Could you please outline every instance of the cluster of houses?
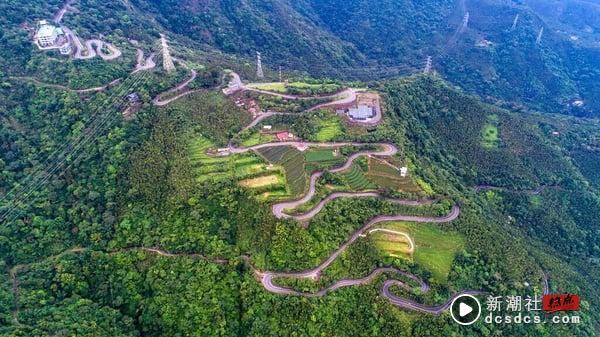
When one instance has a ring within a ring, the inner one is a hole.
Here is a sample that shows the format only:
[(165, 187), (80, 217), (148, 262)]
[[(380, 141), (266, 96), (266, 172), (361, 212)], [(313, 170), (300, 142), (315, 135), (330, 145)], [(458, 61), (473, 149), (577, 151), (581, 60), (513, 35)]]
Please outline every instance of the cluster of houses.
[(69, 36), (64, 32), (62, 28), (50, 24), (45, 20), (41, 20), (38, 25), (38, 28), (35, 34), (34, 41), (40, 50), (58, 50), (63, 55), (70, 55), (72, 52), (72, 42)]
[(259, 106), (257, 102), (253, 99), (245, 99), (242, 97), (237, 97), (235, 100), (235, 105), (240, 108), (246, 108), (249, 113), (253, 116), (253, 118), (257, 116), (261, 111)]

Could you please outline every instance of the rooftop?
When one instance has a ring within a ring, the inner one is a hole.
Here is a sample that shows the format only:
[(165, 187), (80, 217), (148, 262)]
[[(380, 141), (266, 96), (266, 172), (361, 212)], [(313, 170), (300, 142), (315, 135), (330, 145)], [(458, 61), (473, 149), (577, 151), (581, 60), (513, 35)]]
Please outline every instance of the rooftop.
[(41, 25), (37, 33), (38, 37), (48, 37), (52, 36), (55, 32), (56, 28), (53, 26), (49, 25), (45, 24), (47, 25)]
[(371, 118), (374, 116), (374, 108), (370, 106), (364, 105), (358, 105), (358, 107), (353, 107), (349, 109), (348, 110), (348, 114), (351, 118), (359, 120), (363, 120)]

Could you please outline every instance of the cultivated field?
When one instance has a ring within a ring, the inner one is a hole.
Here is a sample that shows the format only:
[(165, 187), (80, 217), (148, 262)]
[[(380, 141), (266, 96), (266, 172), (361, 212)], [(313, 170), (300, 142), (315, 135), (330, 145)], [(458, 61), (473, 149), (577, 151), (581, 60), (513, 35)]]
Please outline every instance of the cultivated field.
[(387, 236), (382, 233), (375, 236), (369, 236), (373, 243), (379, 248), (391, 256), (410, 259), (419, 265), (424, 269), (432, 273), (433, 278), (442, 283), (446, 281), (456, 254), (464, 247), (464, 239), (457, 233), (444, 231), (434, 224), (413, 223), (399, 222), (390, 222), (379, 227), (386, 229), (404, 233), (413, 240), (415, 246), (412, 254), (403, 252), (409, 248), (406, 238), (402, 239), (398, 235), (392, 236)]
[(189, 145), (190, 153), (190, 157), (197, 174), (197, 181), (202, 182), (212, 180), (212, 181), (231, 180), (237, 181), (240, 185), (251, 189), (264, 198), (269, 198), (288, 194), (285, 182), (284, 170), (282, 166), (268, 164), (259, 156), (252, 153), (238, 154), (226, 157), (209, 156), (206, 152), (210, 149), (214, 149), (214, 144), (204, 137), (196, 137)]
[(285, 180), (288, 187), (290, 195), (294, 196), (302, 194), (306, 188), (308, 176), (305, 169), (306, 164), (304, 154), (296, 149), (291, 147), (274, 147), (259, 150), (259, 153), (269, 162), (275, 165), (280, 165), (283, 169), (285, 173)]
[(318, 126), (318, 130), (316, 134), (316, 141), (323, 142), (330, 141), (335, 139), (342, 135), (343, 135), (343, 131), (340, 119), (336, 115), (331, 117), (320, 121)]
[(275, 141), (275, 136), (271, 134), (264, 134), (257, 131), (252, 133), (248, 136), (243, 139), (242, 138), (241, 146), (246, 147), (250, 147), (256, 145)]
[(348, 183), (348, 187), (352, 190), (357, 191), (373, 190), (377, 189), (377, 185), (369, 180), (360, 166), (356, 164), (353, 164), (350, 169), (342, 173), (341, 172), (342, 179)]
[(397, 168), (389, 164), (382, 159), (370, 157), (368, 160), (368, 171), (366, 174), (367, 179), (381, 188), (387, 188), (399, 191), (411, 193), (422, 193), (422, 189), (411, 179), (410, 174), (406, 177), (401, 176)]

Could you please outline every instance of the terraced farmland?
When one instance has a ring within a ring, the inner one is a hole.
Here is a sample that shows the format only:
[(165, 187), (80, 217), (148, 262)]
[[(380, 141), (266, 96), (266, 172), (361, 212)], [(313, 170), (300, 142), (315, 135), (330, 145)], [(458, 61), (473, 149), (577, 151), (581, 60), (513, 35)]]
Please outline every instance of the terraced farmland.
[(397, 169), (388, 164), (381, 159), (373, 158), (371, 156), (368, 160), (369, 171), (365, 174), (368, 180), (382, 188), (388, 188), (400, 191), (412, 193), (422, 193), (422, 189), (412, 180), (410, 176), (402, 177)]
[(259, 150), (259, 153), (272, 164), (281, 165), (284, 171), (287, 184), (289, 188), (289, 195), (296, 196), (302, 194), (306, 188), (308, 177), (306, 170), (306, 161), (303, 153), (292, 147), (273, 147)]
[(352, 165), (348, 171), (342, 173), (342, 177), (348, 184), (351, 189), (357, 191), (363, 191), (367, 190), (376, 189), (377, 185), (372, 182), (368, 180), (360, 166), (356, 165)]
[(211, 157), (206, 154), (206, 151), (215, 145), (209, 140), (203, 137), (199, 137), (190, 142), (189, 148), (190, 152), (190, 159), (197, 173), (197, 179), (199, 182), (203, 182), (207, 180), (216, 180), (229, 179), (230, 177), (228, 173), (229, 158), (217, 157)]
[(267, 163), (257, 155), (252, 153), (238, 154), (226, 157), (209, 156), (207, 153), (208, 149), (214, 148), (214, 144), (209, 140), (203, 137), (197, 137), (189, 144), (190, 157), (197, 174), (197, 180), (200, 182), (208, 181), (233, 180), (238, 181), (240, 185), (251, 189), (265, 198), (281, 195), (287, 195), (283, 167), (278, 165), (272, 165)]

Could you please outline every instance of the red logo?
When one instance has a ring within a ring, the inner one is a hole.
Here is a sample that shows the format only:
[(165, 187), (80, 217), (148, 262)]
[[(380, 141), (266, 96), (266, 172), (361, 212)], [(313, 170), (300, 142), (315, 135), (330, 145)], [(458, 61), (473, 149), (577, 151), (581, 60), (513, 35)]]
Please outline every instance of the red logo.
[(566, 311), (574, 311), (579, 310), (580, 306), (580, 299), (578, 295), (574, 294), (548, 294), (543, 296), (542, 304), (543, 310), (547, 312)]

